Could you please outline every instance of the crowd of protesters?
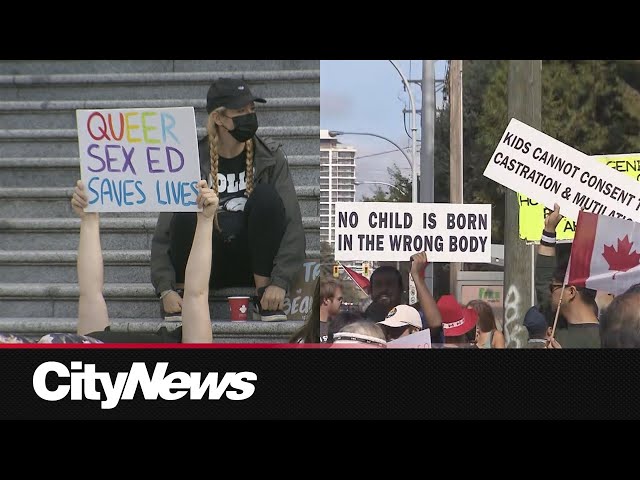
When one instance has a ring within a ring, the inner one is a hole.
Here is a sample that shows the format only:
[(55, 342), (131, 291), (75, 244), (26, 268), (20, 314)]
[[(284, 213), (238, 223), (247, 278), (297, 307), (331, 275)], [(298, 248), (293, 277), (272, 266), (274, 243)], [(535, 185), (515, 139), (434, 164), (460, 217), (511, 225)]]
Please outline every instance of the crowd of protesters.
[[(497, 326), (493, 310), (486, 301), (475, 299), (462, 306), (453, 294), (444, 294), (436, 301), (426, 284), (423, 273), (428, 262), (428, 251), (412, 255), (410, 274), (415, 284), (418, 300), (416, 304), (408, 305), (402, 303), (403, 285), (401, 272), (393, 266), (380, 266), (372, 272), (368, 289), (369, 301), (359, 303), (367, 306), (356, 311), (341, 309), (344, 289), (337, 279), (323, 277), (320, 286), (320, 342), (361, 343), (383, 347), (394, 340), (428, 329), (432, 347), (506, 348), (505, 336)], [(618, 296), (580, 286), (565, 284), (566, 262), (558, 262), (555, 230), (562, 217), (558, 205), (547, 217), (536, 256), (535, 273), (536, 304), (531, 306), (520, 321), (529, 333), (525, 348), (640, 348), (640, 284), (633, 286)]]

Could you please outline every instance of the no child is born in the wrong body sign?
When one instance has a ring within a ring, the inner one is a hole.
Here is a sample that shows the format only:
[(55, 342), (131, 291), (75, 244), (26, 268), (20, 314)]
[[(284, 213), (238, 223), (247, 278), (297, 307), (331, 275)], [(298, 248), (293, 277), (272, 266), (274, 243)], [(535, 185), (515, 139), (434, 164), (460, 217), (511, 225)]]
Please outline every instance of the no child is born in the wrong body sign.
[(370, 202), (337, 202), (335, 209), (335, 258), (340, 261), (353, 260), (388, 261), (408, 261), (413, 254), (426, 251), (430, 262), (471, 262), (486, 263), (491, 262), (491, 205), (486, 204), (402, 203)]

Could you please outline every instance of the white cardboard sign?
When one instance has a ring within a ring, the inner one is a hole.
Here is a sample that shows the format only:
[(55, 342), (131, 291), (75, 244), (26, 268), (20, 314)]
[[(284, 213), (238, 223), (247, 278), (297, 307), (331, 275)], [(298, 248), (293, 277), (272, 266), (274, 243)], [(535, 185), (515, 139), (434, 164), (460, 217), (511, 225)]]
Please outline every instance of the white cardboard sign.
[(197, 193), (196, 185), (200, 178), (200, 172), (194, 107), (169, 108), (86, 110), (76, 110), (81, 177), (89, 196), (89, 205), (85, 210), (91, 212), (122, 212), (199, 211), (196, 201)]
[(426, 251), (429, 262), (464, 262), (487, 263), (491, 262), (491, 204), (473, 204), (362, 202), (335, 202), (335, 259), (339, 261), (348, 260), (391, 261), (409, 261), (412, 254)]
[(535, 129), (516, 119), (512, 118), (489, 162), (485, 170), (484, 175), (512, 190), (523, 194), (552, 209), (555, 203), (559, 203), (561, 214), (572, 220), (577, 220), (578, 214), (581, 208), (588, 212), (620, 218), (626, 218), (640, 222), (640, 184), (622, 173), (618, 172), (575, 149)]
[(403, 336), (386, 343), (387, 348), (432, 348), (431, 337), (430, 331), (428, 328), (412, 334)]

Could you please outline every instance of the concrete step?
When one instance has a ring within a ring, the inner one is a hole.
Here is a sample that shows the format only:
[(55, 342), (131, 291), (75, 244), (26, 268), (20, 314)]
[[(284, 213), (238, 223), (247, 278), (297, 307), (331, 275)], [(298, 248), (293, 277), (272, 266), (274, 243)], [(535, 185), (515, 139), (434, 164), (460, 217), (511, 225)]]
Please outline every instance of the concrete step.
[[(77, 283), (77, 250), (5, 250), (0, 252), (0, 278), (5, 283)], [(150, 283), (150, 250), (103, 250), (104, 274), (104, 283)], [(313, 259), (320, 258), (320, 250), (306, 250), (306, 258)]]
[(253, 93), (266, 99), (282, 97), (320, 97), (320, 70), (316, 70), (291, 70), (236, 72), (232, 74), (228, 72), (140, 73), (70, 74), (32, 75), (0, 75), (0, 98), (10, 101), (31, 100), (55, 101), (66, 100), (105, 100), (117, 98), (121, 100), (183, 98), (205, 98), (212, 80), (222, 76), (244, 78), (250, 86)]
[[(27, 283), (31, 282), (46, 283), (78, 283), (76, 266), (77, 256), (77, 251), (65, 250), (46, 250), (44, 251), (0, 251), (0, 279), (6, 283)], [(150, 283), (150, 250), (103, 250), (104, 283)]]
[[(24, 101), (16, 101), (0, 102), (0, 129), (63, 129), (76, 128), (76, 109), (162, 108), (184, 106), (193, 106), (196, 110), (196, 125), (205, 125), (207, 116), (205, 97), (195, 99), (188, 99), (112, 100)], [(319, 96), (308, 98), (270, 98), (266, 104), (258, 104), (258, 117), (261, 125), (269, 126), (306, 125), (319, 125)]]
[[(0, 250), (54, 250), (77, 249), (79, 237), (79, 219), (75, 218), (0, 218)], [(101, 240), (102, 248), (106, 250), (148, 250), (151, 246), (150, 242), (157, 222), (157, 217), (118, 218), (105, 213), (101, 215)]]
[(1, 60), (0, 65), (0, 75), (40, 75), (63, 74), (110, 74), (114, 72), (127, 73), (164, 72), (205, 72), (211, 79), (215, 78), (213, 72), (249, 72), (255, 70), (269, 71), (284, 70), (320, 70), (320, 60), (63, 60)]
[[(74, 185), (80, 175), (79, 158), (76, 156), (71, 158), (46, 157), (42, 158), (0, 158), (0, 187), (20, 187), (20, 188), (41, 186), (45, 187), (68, 187)], [(291, 174), (294, 185), (319, 185), (319, 155), (287, 155)]]
[[(0, 253), (10, 251), (26, 251), (77, 250), (79, 238), (79, 218), (0, 218)], [(125, 218), (114, 217), (108, 213), (103, 213), (101, 217), (101, 245), (104, 250), (149, 250), (158, 216)], [(319, 251), (319, 217), (315, 217), (303, 217), (303, 225), (305, 229), (306, 246), (311, 258), (320, 258), (312, 256)]]
[(174, 72), (222, 72), (226, 74), (241, 72), (291, 70), (320, 70), (320, 60), (174, 60)]
[[(50, 187), (42, 188), (0, 188), (0, 218), (40, 218), (46, 214), (48, 218), (57, 217), (74, 217), (71, 207), (70, 199), (73, 193), (73, 188)], [(318, 216), (319, 186), (300, 186), (295, 188), (300, 204), (302, 216), (314, 217)], [(121, 216), (130, 218), (150, 215), (144, 212), (117, 214)]]
[[(49, 130), (27, 129), (17, 129), (13, 130), (0, 130), (0, 158), (21, 157), (78, 157), (77, 129), (55, 129)], [(319, 150), (319, 130), (317, 126), (289, 126), (285, 127), (259, 127), (258, 135), (271, 137), (276, 140), (281, 142), (287, 155), (309, 155), (316, 154)], [(202, 138), (206, 133), (205, 128), (198, 128), (198, 138)]]
[[(2, 317), (11, 317), (24, 318), (35, 317), (76, 318), (78, 309), (78, 284), (52, 283), (0, 283), (0, 305), (2, 305)], [(121, 283), (113, 283), (104, 285), (103, 292), (110, 318), (160, 318), (160, 301), (155, 295), (153, 287), (149, 284)], [(248, 296), (253, 298), (256, 291), (252, 288), (228, 288), (210, 292), (209, 303), (211, 319), (230, 320), (228, 301), (228, 296)], [(253, 318), (253, 305), (250, 305), (250, 318)]]
[[(271, 322), (253, 321), (240, 322), (225, 320), (213, 319), (212, 328), (215, 343), (286, 343), (291, 335), (303, 325), (302, 321)], [(48, 333), (76, 333), (77, 318), (34, 317), (30, 318), (10, 317), (0, 317), (0, 332), (17, 334), (36, 339)], [(111, 331), (118, 332), (153, 333), (163, 326), (171, 331), (182, 324), (178, 322), (165, 322), (155, 318), (120, 318), (111, 320)]]
[[(73, 318), (77, 317), (77, 308), (79, 291), (77, 284), (61, 283), (0, 283), (0, 301), (3, 317), (66, 317)], [(111, 283), (104, 286), (103, 292), (107, 305), (110, 318), (160, 318), (160, 300), (156, 297), (152, 284), (120, 283)], [(241, 295), (254, 296), (254, 288), (228, 288), (210, 292), (210, 306), (211, 318), (222, 319), (230, 319), (227, 297)]]

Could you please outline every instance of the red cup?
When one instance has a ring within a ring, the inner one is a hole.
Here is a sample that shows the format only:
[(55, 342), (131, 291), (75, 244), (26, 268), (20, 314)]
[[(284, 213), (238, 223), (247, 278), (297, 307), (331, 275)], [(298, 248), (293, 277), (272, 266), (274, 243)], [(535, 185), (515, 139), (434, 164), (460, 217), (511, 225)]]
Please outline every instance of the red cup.
[(248, 317), (249, 305), (250, 297), (246, 296), (237, 296), (235, 297), (228, 297), (231, 320), (236, 321), (246, 321)]

